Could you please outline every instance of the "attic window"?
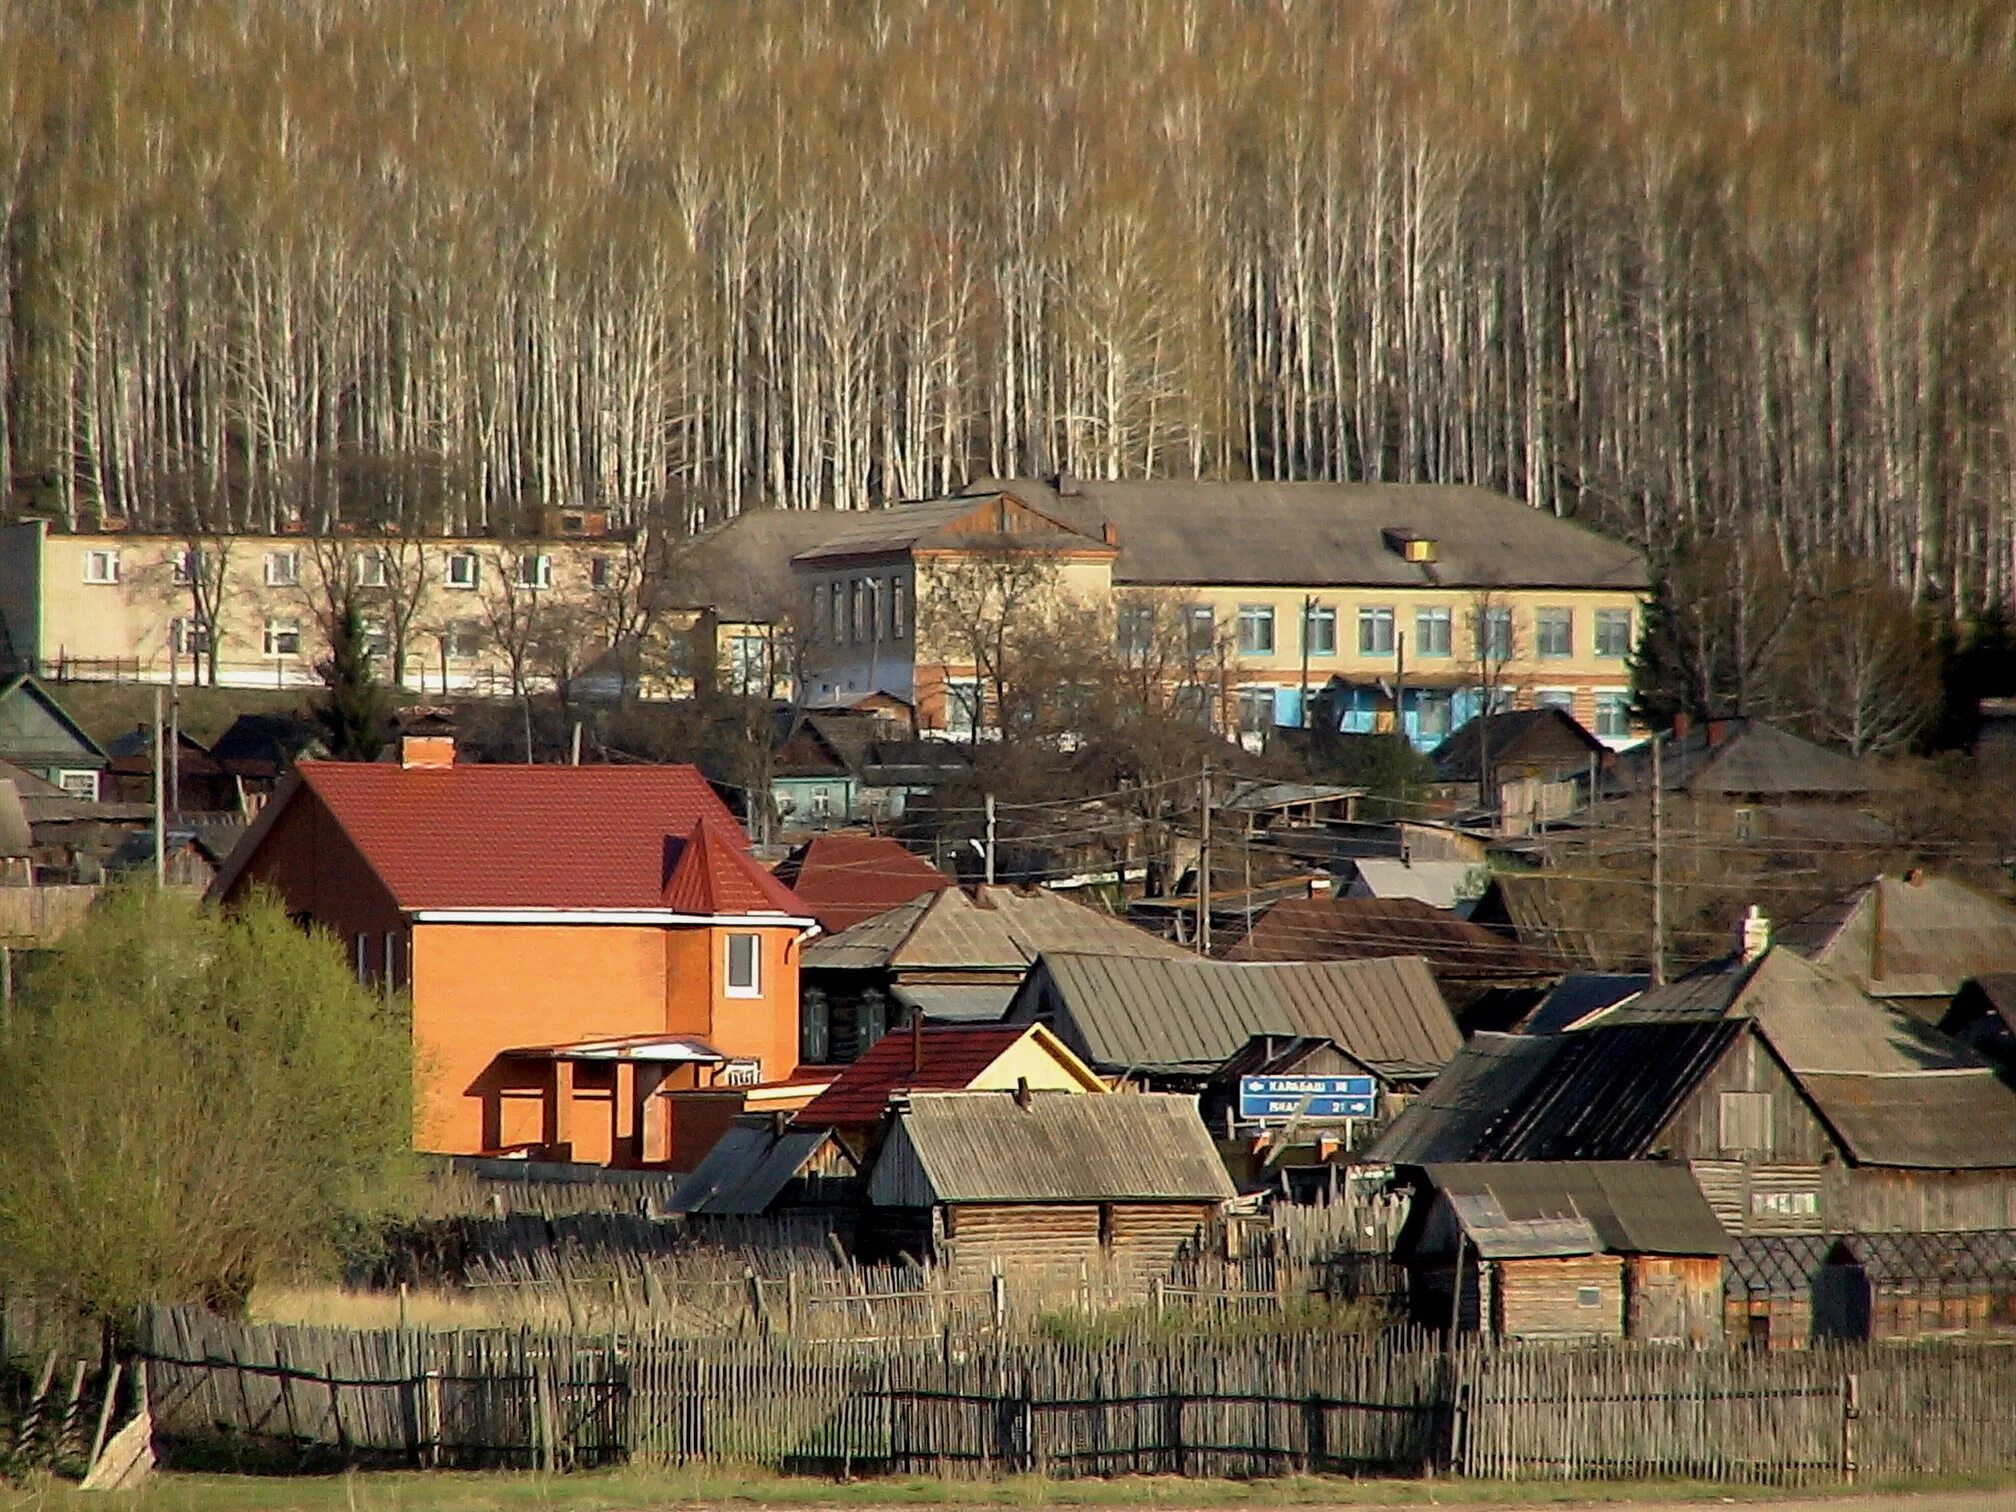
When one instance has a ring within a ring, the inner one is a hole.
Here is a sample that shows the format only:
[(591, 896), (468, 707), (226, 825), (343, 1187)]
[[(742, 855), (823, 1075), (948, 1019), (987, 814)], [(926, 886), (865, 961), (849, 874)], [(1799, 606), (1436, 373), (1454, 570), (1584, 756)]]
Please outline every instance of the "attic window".
[(1438, 555), (1438, 541), (1422, 534), (1410, 527), (1396, 527), (1383, 528), (1382, 535), (1387, 548), (1407, 561), (1426, 564), (1436, 562)]

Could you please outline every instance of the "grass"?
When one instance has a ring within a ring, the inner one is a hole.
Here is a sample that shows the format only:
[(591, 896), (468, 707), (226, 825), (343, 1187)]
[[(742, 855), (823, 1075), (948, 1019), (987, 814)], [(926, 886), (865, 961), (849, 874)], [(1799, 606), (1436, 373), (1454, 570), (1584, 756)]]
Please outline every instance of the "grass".
[[(180, 689), (181, 724), (186, 734), (208, 747), (241, 713), (297, 713), (306, 710), (312, 690), (185, 686)], [(86, 681), (51, 684), (53, 695), (78, 723), (101, 744), (137, 727), (151, 724), (156, 685)]]
[(1794, 1491), (1687, 1481), (1513, 1483), (1435, 1479), (1350, 1479), (1304, 1476), (1245, 1482), (1148, 1477), (1069, 1481), (1019, 1477), (994, 1482), (896, 1478), (844, 1482), (771, 1476), (623, 1470), (558, 1476), (519, 1473), (393, 1472), (288, 1478), (172, 1474), (159, 1476), (140, 1492), (106, 1496), (48, 1482), (0, 1492), (0, 1512), (93, 1508), (122, 1512), (460, 1512), (506, 1512), (529, 1507), (562, 1512), (640, 1512), (644, 1509), (714, 1505), (754, 1507), (1161, 1507), (1170, 1509), (1296, 1506), (1414, 1507), (1418, 1506), (1535, 1507), (1558, 1505), (1765, 1502), (1788, 1499), (1880, 1497), (1932, 1492), (1975, 1493), (1977, 1498), (2016, 1491), (2016, 1475), (1930, 1478)]

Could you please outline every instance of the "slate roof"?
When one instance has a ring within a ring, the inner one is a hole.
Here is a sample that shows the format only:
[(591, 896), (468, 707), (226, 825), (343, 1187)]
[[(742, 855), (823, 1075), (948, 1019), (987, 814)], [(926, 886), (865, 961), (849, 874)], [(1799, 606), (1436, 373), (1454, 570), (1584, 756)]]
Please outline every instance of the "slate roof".
[(1417, 899), (1439, 908), (1452, 909), (1465, 900), (1460, 896), (1481, 868), (1467, 861), (1411, 861), (1376, 857), (1355, 859), (1355, 877), (1348, 890), (1349, 894), (1387, 899), (1400, 898)]
[(1532, 1247), (1524, 1225), (1567, 1221), (1585, 1224), (1596, 1250), (1612, 1254), (1707, 1256), (1725, 1255), (1731, 1244), (1686, 1164), (1651, 1161), (1538, 1162), (1433, 1164), (1422, 1171), (1431, 1188), (1446, 1195), (1471, 1241), (1486, 1258), (1564, 1251)]
[[(1769, 798), (1818, 797), (1849, 799), (1870, 794), (1877, 785), (1860, 763), (1759, 719), (1740, 718), (1707, 721), (1691, 725), (1683, 734), (1663, 736), (1661, 782), (1666, 790), (1732, 798), (1752, 797)], [(1602, 788), (1609, 793), (1644, 792), (1650, 789), (1651, 754), (1649, 742), (1619, 753), (1606, 772)]]
[(1283, 899), (1264, 910), (1224, 956), (1233, 961), (1347, 960), (1418, 954), (1441, 976), (1491, 980), (1552, 974), (1559, 968), (1541, 954), (1446, 910), (1413, 898), (1328, 897)]
[(953, 885), (953, 880), (891, 838), (862, 834), (840, 833), (823, 835), (795, 848), (774, 870), (778, 880), (788, 887), (829, 934), (835, 934), (909, 900)]
[(838, 511), (767, 508), (750, 510), (671, 548), (654, 598), (664, 607), (713, 608), (722, 620), (762, 622), (787, 611), (796, 600), (787, 565), (792, 556), (817, 544), (848, 516)]
[[(832, 1139), (831, 1130), (790, 1125), (780, 1133), (768, 1118), (760, 1120), (739, 1120), (733, 1123), (674, 1193), (668, 1206), (674, 1213), (722, 1216), (754, 1216), (767, 1212), (787, 1186)], [(836, 1141), (831, 1149), (851, 1164), (852, 1159)]]
[(985, 970), (1020, 972), (1041, 953), (1053, 950), (1097, 950), (1144, 956), (1188, 957), (1180, 948), (1125, 921), (1046, 890), (982, 885), (969, 891), (954, 886), (918, 897), (807, 947), (801, 962), (806, 969)]
[(1092, 1096), (1037, 1092), (1023, 1108), (1011, 1092), (916, 1093), (901, 1110), (868, 1185), (871, 1202), (887, 1205), (904, 1194), (892, 1179), (907, 1150), (921, 1169), (937, 1202), (1226, 1201), (1236, 1192), (1190, 1096), (1151, 1093)]
[(965, 1089), (1021, 1040), (1038, 1031), (1031, 1025), (968, 1024), (924, 1026), (921, 1048), (914, 1044), (916, 1031), (906, 1028), (885, 1033), (864, 1055), (838, 1072), (828, 1086), (799, 1112), (796, 1121), (803, 1126), (869, 1128), (881, 1121), (892, 1095), (905, 1091), (956, 1091)]
[(730, 835), (739, 849), (740, 828), (696, 768), (689, 766), (584, 767), (458, 764), (441, 768), (403, 768), (397, 764), (303, 761), (261, 813), (215, 886), (225, 896), (279, 819), (305, 796), (321, 804), (349, 837), (403, 910), (476, 909), (666, 909), (665, 890), (685, 840), (703, 820), (712, 822), (725, 850)]
[(1452, 784), (1479, 781), (1480, 728), (1482, 724), (1483, 749), (1495, 769), (1528, 765), (1538, 759), (1565, 772), (1586, 772), (1590, 756), (1605, 757), (1609, 750), (1565, 710), (1550, 707), (1476, 716), (1463, 724), (1429, 755), (1439, 781)]
[[(1073, 480), (1074, 495), (1062, 496), (1046, 481), (1016, 479), (979, 482), (965, 492), (973, 497), (1009, 492), (1039, 510), (1074, 522), (1094, 537), (1108, 521), (1117, 527), (1120, 553), (1112, 571), (1115, 585), (1245, 584), (1290, 586), (1559, 587), (1640, 589), (1649, 582), (1643, 558), (1629, 547), (1489, 489), (1437, 485)], [(1437, 541), (1436, 563), (1409, 563), (1388, 546), (1382, 532), (1398, 526)]]
[(715, 816), (701, 816), (684, 842), (680, 841), (664, 891), (664, 904), (676, 912), (698, 915), (763, 915), (773, 913), (792, 918), (804, 918), (808, 911), (790, 889), (750, 857), (740, 828)]
[[(0, 746), (14, 762), (102, 769), (110, 762), (105, 752), (35, 676), (22, 672), (0, 685)], [(58, 737), (55, 743), (41, 743), (34, 714), (17, 712), (12, 706), (17, 703), (34, 705), (41, 713), (41, 722)]]
[(1414, 956), (1343, 962), (1239, 963), (1202, 960), (1188, 955), (1150, 959), (1070, 952), (1045, 952), (1008, 1011), (1011, 1021), (1031, 1018), (1054, 998), (1062, 1007), (1052, 1029), (1089, 1062), (1104, 1069), (1212, 1070), (1259, 1034), (1304, 1035), (1328, 1039), (1386, 1077), (1411, 1078), (1431, 1075), (1461, 1048), (1461, 1034), (1424, 961)]
[(1017, 488), (1014, 496), (1048, 522), (1048, 527), (1008, 533), (969, 529), (971, 521), (1000, 490), (949, 499), (897, 504), (884, 508), (836, 515), (830, 530), (816, 547), (799, 553), (793, 561), (806, 562), (935, 547), (1081, 552), (1112, 555), (1112, 549), (1104, 543), (1099, 523), (1075, 523), (1071, 513), (1038, 503)]
[(1780, 942), (1856, 983), (1875, 997), (1950, 997), (1966, 979), (2016, 970), (2016, 909), (1956, 880), (1919, 873), (1901, 877), (1886, 875), (1779, 932)]
[(1906, 1284), (1922, 1287), (1963, 1288), (1989, 1282), (2005, 1286), (2016, 1274), (2016, 1230), (1909, 1232), (1747, 1236), (1734, 1239), (1724, 1273), (1724, 1295), (1738, 1299), (1755, 1297), (1808, 1298), (1813, 1284), (1834, 1253), (1859, 1264), (1877, 1285)]

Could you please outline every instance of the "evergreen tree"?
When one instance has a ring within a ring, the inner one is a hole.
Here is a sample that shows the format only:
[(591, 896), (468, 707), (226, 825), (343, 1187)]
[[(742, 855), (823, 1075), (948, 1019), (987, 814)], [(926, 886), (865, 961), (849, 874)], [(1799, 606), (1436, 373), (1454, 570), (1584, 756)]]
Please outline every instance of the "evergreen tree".
[(387, 708), (383, 687), (377, 679), (359, 610), (354, 602), (345, 604), (332, 625), (330, 655), (317, 666), (328, 693), (315, 709), (331, 757), (337, 760), (374, 761), (384, 743)]

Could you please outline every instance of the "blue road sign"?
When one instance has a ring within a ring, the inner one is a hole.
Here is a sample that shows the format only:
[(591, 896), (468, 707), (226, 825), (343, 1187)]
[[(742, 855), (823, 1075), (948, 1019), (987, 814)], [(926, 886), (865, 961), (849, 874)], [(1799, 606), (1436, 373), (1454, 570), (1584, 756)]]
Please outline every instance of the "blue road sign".
[(1363, 1075), (1343, 1076), (1248, 1076), (1240, 1078), (1238, 1111), (1241, 1120), (1278, 1121), (1299, 1116), (1314, 1119), (1372, 1118), (1375, 1114), (1377, 1090), (1374, 1077)]

